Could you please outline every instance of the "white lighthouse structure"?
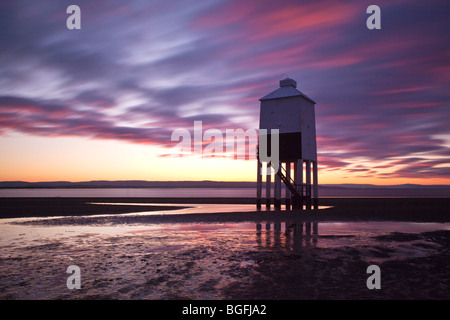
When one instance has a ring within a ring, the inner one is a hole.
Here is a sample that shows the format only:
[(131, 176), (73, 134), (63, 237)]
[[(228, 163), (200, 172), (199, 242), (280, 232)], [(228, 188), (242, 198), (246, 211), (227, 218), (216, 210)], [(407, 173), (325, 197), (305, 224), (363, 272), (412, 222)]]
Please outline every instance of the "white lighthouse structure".
[[(260, 99), (260, 144), (262, 135), (267, 131), (268, 153), (275, 154), (271, 148), (271, 136), (278, 128), (279, 146), (278, 152), (279, 164), (274, 166), (272, 162), (264, 161), (264, 157), (261, 157), (262, 146), (258, 145), (257, 196), (257, 205), (259, 209), (264, 201), (268, 208), (273, 201), (275, 209), (280, 209), (283, 202), (289, 210), (292, 203), (293, 209), (301, 209), (306, 205), (309, 209), (312, 203), (317, 209), (318, 201), (318, 177), (315, 117), (315, 101), (310, 98), (297, 89), (297, 82), (289, 78), (280, 81), (279, 88)], [(265, 197), (263, 197), (263, 183), (265, 183)], [(273, 167), (277, 170), (267, 170)]]

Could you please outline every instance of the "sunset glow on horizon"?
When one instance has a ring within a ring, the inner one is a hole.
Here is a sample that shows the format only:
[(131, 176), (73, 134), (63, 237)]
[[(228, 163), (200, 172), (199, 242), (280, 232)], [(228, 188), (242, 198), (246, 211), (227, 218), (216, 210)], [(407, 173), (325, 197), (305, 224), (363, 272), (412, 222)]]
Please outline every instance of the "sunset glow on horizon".
[(221, 157), (203, 158), (193, 155), (173, 156), (177, 142), (171, 140), (171, 133), (179, 127), (193, 131), (194, 121), (202, 121), (203, 130), (258, 129), (260, 98), (278, 88), (278, 81), (287, 76), (296, 80), (300, 91), (315, 100), (319, 178), (319, 184), (355, 183), (383, 185), (407, 184), (450, 185), (450, 71), (448, 66), (450, 47), (448, 12), (450, 8), (448, 1), (378, 1), (382, 14), (382, 29), (369, 31), (366, 26), (368, 1), (255, 1), (220, 0), (212, 1), (74, 1), (81, 9), (81, 30), (68, 30), (66, 25), (68, 1), (38, 1), (19, 0), (0, 4), (1, 37), (0, 62), (0, 181), (67, 181), (116, 180), (183, 181), (211, 180), (220, 181), (256, 181), (256, 159), (242, 160)]

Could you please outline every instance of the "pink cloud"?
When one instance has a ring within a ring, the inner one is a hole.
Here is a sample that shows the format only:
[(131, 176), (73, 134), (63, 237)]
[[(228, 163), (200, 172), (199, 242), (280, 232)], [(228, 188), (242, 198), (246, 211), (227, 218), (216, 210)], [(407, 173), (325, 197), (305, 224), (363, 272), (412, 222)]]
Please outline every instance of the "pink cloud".
[(298, 2), (294, 2), (289, 5), (272, 8), (264, 12), (264, 14), (258, 15), (250, 21), (250, 29), (253, 39), (263, 39), (272, 38), (285, 35), (316, 31), (331, 27), (336, 27), (343, 24), (347, 24), (354, 19), (359, 7), (353, 4), (338, 2), (317, 2), (319, 1), (306, 4)]

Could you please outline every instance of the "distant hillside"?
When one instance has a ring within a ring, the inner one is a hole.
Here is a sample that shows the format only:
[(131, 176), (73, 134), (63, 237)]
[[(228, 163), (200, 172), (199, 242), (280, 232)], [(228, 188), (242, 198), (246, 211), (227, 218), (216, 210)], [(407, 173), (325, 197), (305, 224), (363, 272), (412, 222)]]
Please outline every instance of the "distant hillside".
[[(214, 181), (152, 181), (136, 180), (114, 181), (108, 181), (100, 180), (98, 181), (72, 182), (64, 181), (40, 182), (8, 181), (0, 182), (0, 188), (176, 188), (256, 188), (256, 182), (236, 182)], [(367, 184), (320, 184), (321, 188), (371, 189), (450, 189), (449, 185), (428, 185), (408, 184), (384, 186)]]
[(182, 188), (235, 188), (256, 187), (255, 182), (231, 182), (209, 181), (149, 181), (137, 180), (115, 181), (105, 181), (102, 180), (98, 181), (74, 182), (61, 181), (45, 182), (34, 182), (10, 181), (0, 182), (0, 188), (175, 188), (173, 187)]
[(343, 188), (347, 188), (370, 189), (422, 189), (426, 188), (427, 189), (450, 189), (450, 185), (428, 185), (412, 184), (390, 185), (383, 185), (363, 184), (329, 184), (325, 185), (321, 185), (322, 187)]

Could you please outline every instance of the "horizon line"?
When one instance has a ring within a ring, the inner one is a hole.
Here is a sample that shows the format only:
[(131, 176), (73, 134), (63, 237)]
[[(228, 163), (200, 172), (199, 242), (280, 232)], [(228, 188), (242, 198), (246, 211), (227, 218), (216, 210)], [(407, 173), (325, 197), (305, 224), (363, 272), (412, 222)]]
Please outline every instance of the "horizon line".
[[(98, 180), (76, 181), (55, 180), (53, 181), (33, 181), (11, 180), (0, 181), (0, 189), (1, 188), (18, 188), (21, 186), (2, 186), (1, 184), (27, 184), (31, 185), (36, 184), (82, 184), (105, 183), (111, 183), (115, 184), (126, 183), (159, 183), (163, 184), (184, 183), (203, 183), (240, 184), (256, 184), (256, 181), (233, 181), (211, 180), (170, 180), (166, 181), (158, 180)], [(450, 187), (450, 185), (442, 184), (414, 184), (410, 183), (402, 184), (387, 184), (385, 185), (361, 183), (347, 183), (335, 184), (326, 183), (318, 185), (324, 187), (351, 186), (359, 187), (357, 186), (382, 187), (405, 187), (409, 186), (424, 187)], [(138, 186), (133, 186), (136, 188), (141, 188)], [(142, 186), (146, 188), (151, 186)]]

